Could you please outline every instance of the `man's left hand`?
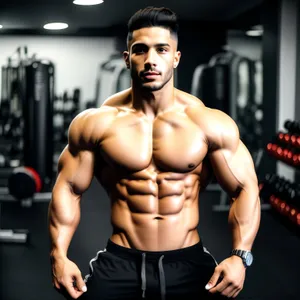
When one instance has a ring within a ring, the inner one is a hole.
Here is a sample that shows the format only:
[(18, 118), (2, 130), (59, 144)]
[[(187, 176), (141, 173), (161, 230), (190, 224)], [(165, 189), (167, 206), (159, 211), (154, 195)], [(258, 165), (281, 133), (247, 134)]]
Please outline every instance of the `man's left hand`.
[[(215, 269), (214, 273), (205, 288), (212, 294), (218, 293), (226, 297), (231, 298), (235, 298), (240, 292), (242, 290), (245, 278), (245, 267), (240, 257), (235, 256), (231, 256), (220, 263)], [(220, 277), (221, 281), (217, 284)]]

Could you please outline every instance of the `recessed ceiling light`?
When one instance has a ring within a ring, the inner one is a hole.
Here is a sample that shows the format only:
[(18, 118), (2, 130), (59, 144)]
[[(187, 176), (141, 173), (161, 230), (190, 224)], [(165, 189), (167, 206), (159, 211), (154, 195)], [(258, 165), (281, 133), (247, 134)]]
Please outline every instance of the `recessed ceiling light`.
[(247, 32), (246, 30), (246, 35), (253, 37), (255, 37), (262, 36), (263, 34), (263, 30), (248, 30)]
[(42, 28), (49, 30), (60, 30), (68, 28), (68, 24), (64, 23), (49, 23), (43, 26), (45, 27)]
[(88, 6), (101, 4), (105, 1), (101, 0), (74, 0), (73, 3), (73, 4), (77, 5), (81, 5)]
[(0, 25), (0, 29), (4, 28), (3, 27), (3, 25)]

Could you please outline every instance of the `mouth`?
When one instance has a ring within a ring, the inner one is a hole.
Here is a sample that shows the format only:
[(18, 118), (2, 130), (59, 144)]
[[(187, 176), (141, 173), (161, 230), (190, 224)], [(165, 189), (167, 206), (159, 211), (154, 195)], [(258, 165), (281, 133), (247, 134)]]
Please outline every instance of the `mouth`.
[(142, 76), (147, 79), (153, 79), (157, 78), (160, 74), (157, 72), (144, 72)]

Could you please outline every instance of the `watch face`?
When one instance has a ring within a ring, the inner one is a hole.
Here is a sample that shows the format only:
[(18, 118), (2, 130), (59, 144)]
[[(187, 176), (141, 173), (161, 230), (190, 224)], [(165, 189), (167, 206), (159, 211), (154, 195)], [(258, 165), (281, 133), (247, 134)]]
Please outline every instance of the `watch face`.
[(253, 257), (251, 253), (249, 252), (248, 251), (246, 258), (246, 265), (249, 266), (251, 265), (253, 261)]

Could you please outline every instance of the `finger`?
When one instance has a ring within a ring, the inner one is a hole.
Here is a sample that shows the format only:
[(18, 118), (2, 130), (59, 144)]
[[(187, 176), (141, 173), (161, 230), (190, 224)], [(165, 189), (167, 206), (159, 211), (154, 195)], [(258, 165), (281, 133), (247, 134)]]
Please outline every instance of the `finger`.
[(218, 292), (220, 293), (224, 291), (230, 284), (225, 280), (223, 279), (222, 281), (213, 288), (212, 287), (209, 291), (210, 293), (214, 293)]
[(240, 292), (242, 290), (238, 289), (234, 294), (232, 297), (232, 298), (236, 298)]
[(74, 299), (76, 299), (80, 297), (83, 293), (83, 292), (78, 290), (74, 284), (74, 281), (72, 277), (70, 277), (66, 282), (66, 284), (64, 286), (65, 289), (70, 296)]
[(233, 290), (232, 288), (232, 290), (229, 294), (228, 292), (228, 297), (231, 299), (233, 299), (235, 294), (236, 294), (237, 290), (235, 287)]
[(52, 280), (52, 284), (55, 290), (56, 289), (58, 291), (60, 291), (61, 286), (60, 285), (56, 279), (55, 278)]
[(71, 295), (69, 291), (66, 291), (68, 290), (64, 287), (62, 287), (60, 292), (64, 297), (67, 300), (71, 300), (76, 299), (80, 297), (80, 295), (77, 296), (72, 294), (71, 292)]
[(80, 273), (75, 276), (74, 277), (75, 284), (78, 290), (78, 291), (82, 292), (86, 292), (87, 291), (87, 287), (81, 275), (81, 273)]
[(230, 285), (226, 287), (221, 293), (222, 296), (225, 296), (229, 298), (233, 296), (232, 295), (236, 292), (236, 288), (235, 290), (234, 286)]
[(221, 273), (220, 268), (219, 270), (216, 266), (214, 273), (210, 279), (205, 287), (206, 290), (210, 290), (212, 288), (216, 285)]

